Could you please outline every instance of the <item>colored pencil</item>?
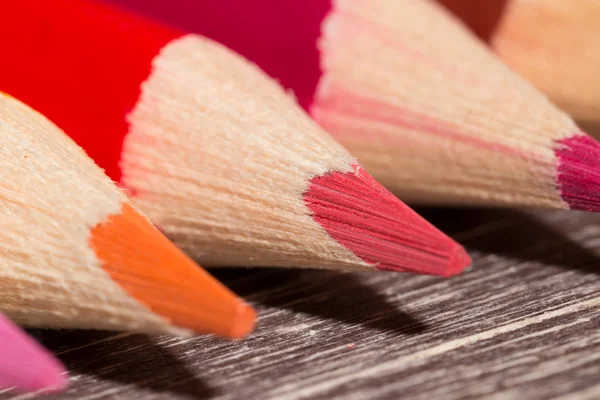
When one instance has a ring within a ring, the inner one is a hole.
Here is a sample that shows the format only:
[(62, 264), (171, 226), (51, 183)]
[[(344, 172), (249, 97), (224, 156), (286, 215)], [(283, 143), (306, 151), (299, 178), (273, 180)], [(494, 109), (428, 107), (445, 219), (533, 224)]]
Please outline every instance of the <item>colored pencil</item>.
[(507, 5), (500, 23), (491, 41), (492, 46), (508, 65), (532, 82), (555, 102), (577, 119), (588, 122), (600, 122), (600, 79), (597, 74), (600, 63), (600, 3), (595, 0), (564, 1), (560, 0), (510, 0)]
[(194, 263), (170, 242), (141, 214), (133, 207), (125, 196), (70, 138), (43, 116), (9, 96), (0, 94), (0, 224), (3, 228), (0, 233), (0, 311), (17, 323), (26, 326), (106, 329), (184, 335), (194, 332), (211, 333), (237, 338), (245, 335), (252, 327), (254, 311)]
[[(480, 0), (476, 1), (470, 0), (434, 0), (438, 3), (442, 5), (463, 21), (468, 27), (472, 31), (483, 41), (488, 42), (492, 36), (501, 20), (508, 3), (511, 0)], [(149, 4), (153, 4), (152, 0)]]
[(115, 180), (119, 180), (154, 223), (191, 256), (209, 266), (257, 266), (310, 267), (366, 271), (387, 270), (452, 276), (471, 263), (463, 248), (433, 227), (375, 182), (346, 151), (314, 123), (280, 87), (255, 66), (220, 45), (196, 35), (188, 35), (90, 0), (27, 0), (5, 4), (0, 15), (0, 51), (12, 62), (0, 64), (0, 81), (68, 131)]
[[(476, 204), (488, 206), (521, 206), (595, 211), (599, 210), (600, 154), (598, 143), (580, 130), (569, 117), (553, 105), (527, 82), (509, 70), (463, 25), (438, 3), (425, 0), (314, 0), (308, 8), (304, 0), (222, 0), (218, 2), (206, 0), (153, 1), (143, 5), (132, 0), (118, 0), (216, 39), (257, 63), (294, 92), (316, 120), (350, 151), (378, 181), (407, 202), (433, 204)], [(564, 63), (574, 64), (574, 57), (565, 57)]]
[(0, 314), (0, 389), (11, 389), (21, 392), (34, 392), (38, 391), (53, 392), (63, 390), (68, 386), (68, 382), (65, 378), (66, 373), (62, 364), (34, 340), (5, 317)]

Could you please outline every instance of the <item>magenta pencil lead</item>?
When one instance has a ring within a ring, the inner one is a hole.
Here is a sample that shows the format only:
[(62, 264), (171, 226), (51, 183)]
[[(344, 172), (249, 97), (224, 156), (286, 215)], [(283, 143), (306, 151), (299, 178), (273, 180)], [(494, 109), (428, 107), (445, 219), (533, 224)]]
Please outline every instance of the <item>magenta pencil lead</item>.
[[(540, 92), (510, 69), (456, 17), (433, 0), (313, 0), (308, 8), (305, 0), (198, 0), (194, 1), (176, 0), (141, 4), (138, 0), (118, 0), (141, 9), (152, 10), (154, 14), (220, 41), (255, 62), (293, 91), (315, 120), (349, 150), (375, 179), (409, 203), (448, 204), (470, 204), (568, 209), (600, 211), (600, 144), (580, 130), (569, 116), (555, 106)], [(493, 39), (497, 49), (511, 64), (529, 72), (532, 64), (543, 63), (539, 76), (565, 92), (584, 94), (580, 86), (568, 85), (568, 78), (580, 80), (591, 95), (597, 92), (597, 78), (583, 78), (585, 72), (594, 70), (598, 52), (586, 51), (587, 58), (568, 56), (590, 41), (585, 34), (595, 34), (593, 29), (583, 31), (600, 8), (594, 0), (571, 1), (555, 0), (514, 0), (508, 2), (506, 20), (500, 22), (500, 34)], [(580, 28), (563, 31), (560, 27), (578, 24)], [(482, 25), (489, 24), (493, 14), (483, 16)], [(500, 3), (490, 11), (502, 12)], [(555, 63), (556, 54), (566, 55)], [(560, 52), (547, 54), (557, 46)], [(556, 74), (555, 67), (568, 76)]]

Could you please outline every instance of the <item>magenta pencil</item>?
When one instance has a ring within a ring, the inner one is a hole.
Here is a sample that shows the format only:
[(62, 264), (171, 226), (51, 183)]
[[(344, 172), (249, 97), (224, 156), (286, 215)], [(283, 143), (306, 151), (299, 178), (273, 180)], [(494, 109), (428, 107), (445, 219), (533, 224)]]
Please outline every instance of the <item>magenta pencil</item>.
[[(142, 2), (138, 0), (113, 0), (218, 40), (255, 62), (295, 93), (301, 103), (321, 125), (349, 150), (374, 177), (405, 201), (432, 204), (477, 204), (489, 206), (519, 206), (600, 211), (600, 145), (579, 129), (570, 117), (556, 107), (539, 91), (504, 65), (467, 27), (434, 0), (312, 0), (309, 7), (306, 0), (156, 0)], [(489, 19), (501, 11), (489, 9), (481, 26), (490, 25)], [(520, 1), (519, 3), (560, 3), (561, 8), (569, 1)], [(547, 39), (546, 44), (552, 48), (559, 41)], [(456, 8), (460, 1), (443, 0)], [(572, 57), (564, 57), (564, 61), (573, 67)], [(596, 81), (587, 78), (586, 83), (590, 88)], [(537, 19), (547, 27), (556, 26), (551, 23)], [(553, 79), (560, 86), (566, 79)], [(518, 60), (526, 60), (520, 52)]]
[(66, 374), (61, 363), (39, 344), (4, 316), (0, 315), (0, 389), (13, 389), (20, 392), (47, 391), (57, 391), (65, 389), (68, 383), (65, 378)]
[(315, 123), (277, 83), (245, 59), (212, 40), (172, 28), (92, 0), (18, 0), (0, 6), (0, 50), (9, 62), (0, 63), (0, 86), (28, 103), (62, 128), (115, 180), (128, 190), (133, 200), (168, 237), (195, 259), (209, 266), (265, 266), (375, 271), (413, 272), (448, 276), (457, 274), (471, 263), (464, 249), (415, 213), (375, 181), (345, 149)]

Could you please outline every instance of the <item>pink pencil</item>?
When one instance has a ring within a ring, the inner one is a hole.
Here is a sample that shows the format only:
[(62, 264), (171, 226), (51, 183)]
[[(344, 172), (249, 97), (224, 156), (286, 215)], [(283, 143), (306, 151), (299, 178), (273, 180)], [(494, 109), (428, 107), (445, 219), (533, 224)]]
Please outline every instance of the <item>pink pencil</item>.
[(62, 364), (40, 345), (4, 316), (0, 315), (0, 389), (6, 389), (10, 388), (20, 392), (45, 391), (58, 391), (66, 388), (68, 384)]

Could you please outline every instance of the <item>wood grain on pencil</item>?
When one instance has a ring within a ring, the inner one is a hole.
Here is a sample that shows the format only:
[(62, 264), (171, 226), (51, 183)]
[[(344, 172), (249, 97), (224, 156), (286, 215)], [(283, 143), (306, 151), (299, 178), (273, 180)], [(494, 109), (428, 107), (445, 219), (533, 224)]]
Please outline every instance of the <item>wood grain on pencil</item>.
[[(118, 0), (130, 5), (219, 40), (257, 63), (299, 95), (301, 103), (310, 110), (314, 118), (348, 149), (375, 178), (406, 201), (439, 204), (472, 204), (580, 209), (594, 211), (599, 210), (597, 143), (578, 129), (572, 120), (529, 84), (508, 69), (472, 34), (437, 3), (427, 0), (316, 0), (313, 9), (306, 8), (303, 1), (249, 0), (195, 1), (181, 0), (143, 5), (132, 0)], [(498, 9), (479, 7), (490, 13), (476, 30), (482, 35), (503, 4), (498, 0)], [(563, 63), (578, 64), (578, 57), (564, 57)], [(574, 66), (564, 71), (578, 71), (585, 66)], [(567, 0), (560, 7), (575, 7)], [(558, 86), (567, 81), (552, 79)], [(549, 40), (545, 44), (550, 47), (557, 41)], [(459, 1), (442, 1), (450, 6)]]
[(124, 12), (91, 1), (59, 0), (50, 3), (40, 0), (28, 0), (7, 4), (0, 16), (0, 48), (15, 62), (0, 65), (0, 81), (46, 114), (69, 132), (114, 179), (119, 179), (150, 218), (185, 251), (207, 265), (314, 267), (356, 270), (392, 270), (444, 275), (456, 274), (471, 262), (462, 248), (409, 209), (371, 178), (346, 151), (318, 127), (275, 82), (254, 66), (222, 46), (196, 35), (186, 35)]
[(242, 337), (251, 329), (255, 312), (195, 264), (153, 227), (147, 219), (134, 209), (128, 200), (74, 142), (43, 116), (8, 96), (0, 95), (0, 224), (4, 227), (0, 233), (0, 310), (16, 322), (29, 326), (106, 329), (189, 335), (193, 332), (212, 333), (232, 337)]
[(311, 109), (313, 116), (358, 157), (383, 184), (394, 189), (406, 200), (431, 203), (460, 203), (568, 208), (596, 211), (600, 205), (598, 193), (599, 182), (598, 143), (580, 131), (570, 118), (551, 104), (545, 97), (503, 65), (454, 18), (433, 2), (380, 0), (368, 3), (355, 0), (338, 1), (323, 25), (323, 35), (320, 41), (322, 75)]

